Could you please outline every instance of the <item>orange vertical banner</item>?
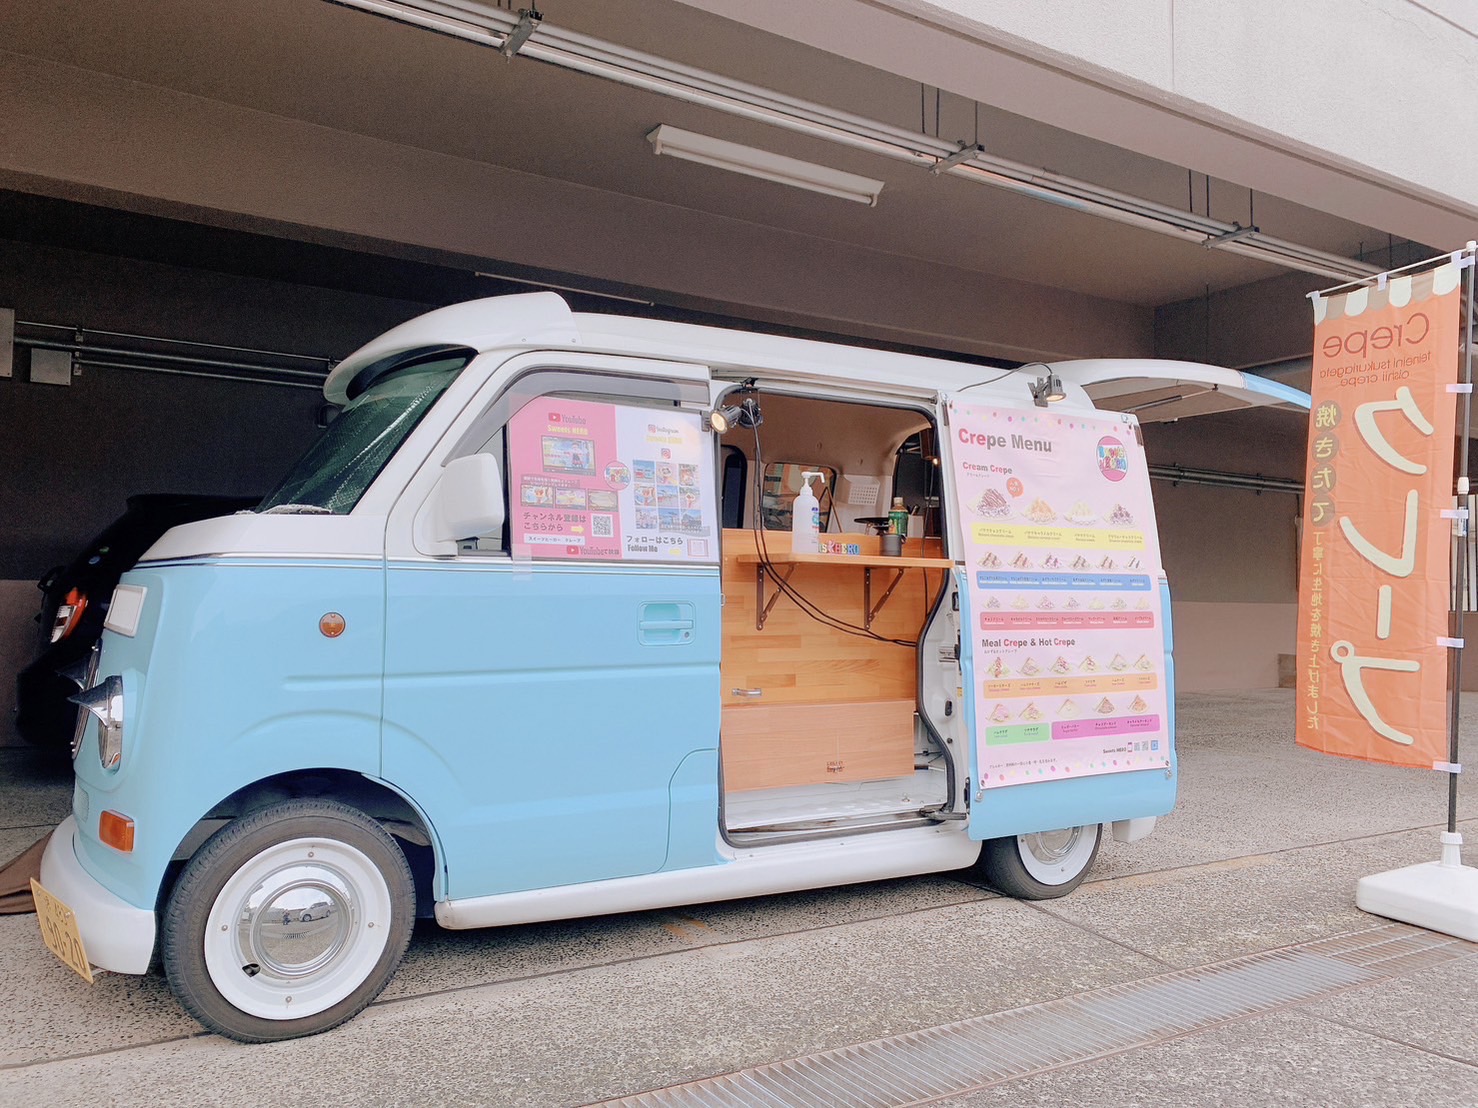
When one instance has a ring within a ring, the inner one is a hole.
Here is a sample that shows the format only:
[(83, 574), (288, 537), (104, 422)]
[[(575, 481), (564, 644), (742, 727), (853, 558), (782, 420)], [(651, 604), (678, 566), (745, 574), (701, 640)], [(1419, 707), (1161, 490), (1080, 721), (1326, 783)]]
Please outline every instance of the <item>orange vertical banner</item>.
[(1442, 513), (1453, 506), (1455, 396), (1447, 387), (1457, 381), (1461, 270), (1455, 262), (1433, 270), (1314, 301), (1316, 321), (1306, 495), (1301, 547), (1298, 627), (1297, 742), (1312, 749), (1377, 762), (1428, 768), (1447, 758), (1451, 519)]

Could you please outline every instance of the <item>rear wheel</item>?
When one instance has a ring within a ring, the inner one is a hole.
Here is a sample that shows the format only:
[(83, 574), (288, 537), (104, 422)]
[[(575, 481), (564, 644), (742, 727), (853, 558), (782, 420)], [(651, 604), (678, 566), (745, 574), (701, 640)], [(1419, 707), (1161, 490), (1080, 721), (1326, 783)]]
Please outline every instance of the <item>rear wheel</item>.
[(989, 884), (1007, 895), (1028, 900), (1049, 899), (1064, 896), (1082, 883), (1094, 861), (1100, 844), (1101, 825), (1095, 824), (988, 840), (984, 843), (978, 867)]
[(379, 994), (396, 969), (409, 941), (414, 915), (413, 881), (402, 850), (377, 822), (333, 800), (298, 800), (279, 804), (233, 821), (216, 833), (187, 864), (170, 896), (161, 921), (161, 956), (170, 986), (182, 1005), (208, 1029), (244, 1042), (266, 1042), (322, 1032), (354, 1016)]

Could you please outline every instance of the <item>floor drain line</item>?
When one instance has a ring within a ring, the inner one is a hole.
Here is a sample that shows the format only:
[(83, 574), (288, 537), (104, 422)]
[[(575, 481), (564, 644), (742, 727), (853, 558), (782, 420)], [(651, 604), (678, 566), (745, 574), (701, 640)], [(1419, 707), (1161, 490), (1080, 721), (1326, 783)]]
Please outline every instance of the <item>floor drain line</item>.
[(1473, 946), (1398, 924), (1301, 947), (1254, 955), (1191, 970), (1184, 970), (1051, 1001), (604, 1102), (620, 1108), (843, 1108), (902, 1108), (1157, 1042), (1392, 976), (1391, 955), (1401, 953), (1403, 972), (1472, 952)]

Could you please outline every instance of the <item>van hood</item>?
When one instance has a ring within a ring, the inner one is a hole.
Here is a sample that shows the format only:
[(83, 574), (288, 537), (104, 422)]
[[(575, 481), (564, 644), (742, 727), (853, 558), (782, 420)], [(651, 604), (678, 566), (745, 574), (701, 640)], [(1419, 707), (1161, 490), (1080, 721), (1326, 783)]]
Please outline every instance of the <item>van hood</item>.
[(311, 558), (384, 559), (385, 517), (319, 514), (304, 515), (244, 512), (229, 516), (184, 524), (170, 529), (143, 554), (139, 564), (215, 557), (250, 558)]

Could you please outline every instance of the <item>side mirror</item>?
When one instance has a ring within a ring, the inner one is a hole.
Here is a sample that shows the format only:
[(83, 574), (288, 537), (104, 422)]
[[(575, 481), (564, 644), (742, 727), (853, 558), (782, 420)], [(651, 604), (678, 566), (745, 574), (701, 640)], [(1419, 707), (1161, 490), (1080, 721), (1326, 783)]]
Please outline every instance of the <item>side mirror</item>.
[(479, 453), (457, 458), (447, 464), (429, 502), (428, 537), (435, 543), (453, 543), (500, 529), (505, 521), (506, 511), (500, 465), (491, 454)]

